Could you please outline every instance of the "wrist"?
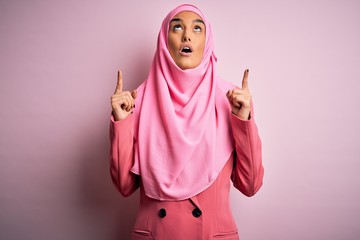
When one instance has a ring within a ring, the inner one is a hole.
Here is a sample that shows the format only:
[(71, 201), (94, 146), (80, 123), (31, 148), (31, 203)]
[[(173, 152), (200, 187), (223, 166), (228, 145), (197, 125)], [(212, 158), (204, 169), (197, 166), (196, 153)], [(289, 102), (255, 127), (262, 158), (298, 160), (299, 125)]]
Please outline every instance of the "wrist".
[(246, 109), (241, 109), (236, 113), (235, 113), (232, 111), (233, 114), (242, 120), (247, 121), (245, 120), (250, 120), (251, 118), (251, 110), (249, 109), (250, 110)]

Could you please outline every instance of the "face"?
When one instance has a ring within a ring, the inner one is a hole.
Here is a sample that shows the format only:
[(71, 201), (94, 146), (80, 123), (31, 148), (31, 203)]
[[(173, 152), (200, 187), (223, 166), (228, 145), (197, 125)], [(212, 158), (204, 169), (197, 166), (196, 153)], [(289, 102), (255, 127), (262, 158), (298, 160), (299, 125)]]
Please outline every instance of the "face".
[(200, 16), (195, 13), (189, 11), (185, 11), (179, 13), (174, 16), (170, 23), (169, 31), (168, 36), (168, 46), (170, 54), (178, 67), (184, 70), (194, 68), (198, 66), (201, 63), (204, 51), (206, 38), (205, 31), (205, 25), (203, 21)]

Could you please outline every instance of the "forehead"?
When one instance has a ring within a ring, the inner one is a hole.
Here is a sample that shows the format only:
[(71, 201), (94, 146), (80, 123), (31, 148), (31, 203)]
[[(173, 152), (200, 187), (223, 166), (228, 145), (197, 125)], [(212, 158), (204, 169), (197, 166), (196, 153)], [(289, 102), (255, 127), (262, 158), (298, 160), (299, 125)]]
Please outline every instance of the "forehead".
[(193, 22), (193, 21), (198, 19), (203, 20), (199, 15), (191, 11), (183, 11), (178, 13), (171, 19), (180, 19), (185, 22), (188, 21)]

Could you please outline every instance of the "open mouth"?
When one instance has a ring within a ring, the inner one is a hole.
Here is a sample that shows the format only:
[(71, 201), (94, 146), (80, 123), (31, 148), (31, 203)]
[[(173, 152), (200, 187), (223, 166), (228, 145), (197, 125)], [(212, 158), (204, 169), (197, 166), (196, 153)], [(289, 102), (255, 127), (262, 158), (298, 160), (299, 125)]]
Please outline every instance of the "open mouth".
[(185, 46), (185, 48), (184, 46), (181, 50), (182, 53), (191, 53), (192, 51), (190, 47)]

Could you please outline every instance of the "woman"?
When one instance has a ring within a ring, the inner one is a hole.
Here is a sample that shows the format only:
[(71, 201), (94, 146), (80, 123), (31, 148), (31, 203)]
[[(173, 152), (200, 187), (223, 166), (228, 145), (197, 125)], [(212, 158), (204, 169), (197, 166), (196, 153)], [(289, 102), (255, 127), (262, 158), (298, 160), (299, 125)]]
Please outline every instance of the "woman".
[(113, 111), (110, 127), (111, 148), (110, 159), (110, 171), (114, 185), (123, 196), (128, 196), (140, 187), (140, 205), (133, 232), (133, 239), (210, 239), (214, 238), (231, 239), (238, 239), (238, 231), (230, 209), (229, 199), (230, 179), (235, 187), (248, 197), (254, 195), (262, 185), (263, 173), (261, 154), (261, 143), (254, 120), (250, 93), (248, 87), (248, 70), (245, 71), (241, 89), (228, 82), (223, 81), (217, 76), (215, 67), (216, 59), (213, 48), (213, 40), (210, 25), (198, 8), (185, 3), (172, 10), (163, 21), (158, 38), (157, 48), (148, 77), (136, 91), (122, 91), (122, 73), (118, 72), (118, 83), (111, 101)]

